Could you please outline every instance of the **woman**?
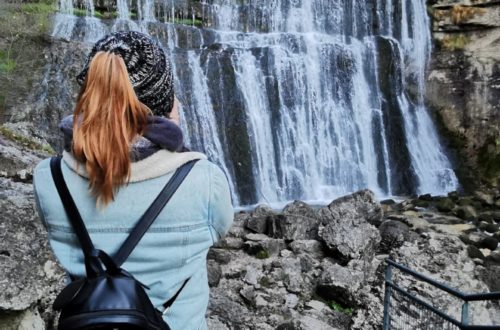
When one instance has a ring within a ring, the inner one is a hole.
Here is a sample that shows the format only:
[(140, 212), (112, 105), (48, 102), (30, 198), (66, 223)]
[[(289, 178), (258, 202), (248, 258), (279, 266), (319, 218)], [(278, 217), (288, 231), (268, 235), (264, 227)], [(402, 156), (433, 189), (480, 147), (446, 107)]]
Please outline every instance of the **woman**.
[[(161, 47), (146, 35), (136, 32), (118, 32), (105, 37), (95, 44), (83, 70), (77, 78), (82, 85), (73, 116), (64, 119), (60, 126), (65, 136), (62, 171), (66, 182), (95, 246), (111, 255), (115, 253), (137, 221), (159, 193), (176, 169), (187, 162), (198, 159), (194, 167), (122, 267), (151, 289), (147, 292), (153, 304), (158, 308), (176, 293), (184, 281), (190, 278), (171, 308), (164, 314), (164, 318), (172, 329), (206, 329), (205, 315), (209, 293), (206, 264), (206, 255), (209, 247), (227, 232), (232, 221), (233, 213), (227, 180), (223, 172), (200, 153), (183, 151), (182, 134), (176, 123), (162, 116), (178, 118), (177, 109), (174, 99), (171, 67)], [(76, 277), (85, 276), (83, 254), (57, 193), (50, 171), (49, 160), (44, 160), (36, 167), (34, 175), (35, 193), (40, 216), (47, 227), (50, 243), (56, 257), (69, 274)]]

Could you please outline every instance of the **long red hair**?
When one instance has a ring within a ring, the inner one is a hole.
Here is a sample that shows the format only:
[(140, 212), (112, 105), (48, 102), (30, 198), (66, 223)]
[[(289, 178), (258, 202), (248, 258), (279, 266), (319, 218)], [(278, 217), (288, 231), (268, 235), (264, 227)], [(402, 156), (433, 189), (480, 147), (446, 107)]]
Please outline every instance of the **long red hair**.
[(77, 160), (84, 163), (89, 177), (89, 187), (93, 195), (97, 197), (97, 205), (101, 204), (105, 206), (114, 199), (114, 195), (120, 186), (128, 182), (130, 175), (131, 164), (129, 154), (131, 142), (137, 134), (143, 134), (147, 117), (150, 112), (149, 108), (140, 102), (137, 97), (130, 81), (125, 63), (121, 57), (113, 53), (100, 51), (94, 56), (90, 64), (86, 78), (79, 95), (74, 113), (73, 132), (73, 153)]

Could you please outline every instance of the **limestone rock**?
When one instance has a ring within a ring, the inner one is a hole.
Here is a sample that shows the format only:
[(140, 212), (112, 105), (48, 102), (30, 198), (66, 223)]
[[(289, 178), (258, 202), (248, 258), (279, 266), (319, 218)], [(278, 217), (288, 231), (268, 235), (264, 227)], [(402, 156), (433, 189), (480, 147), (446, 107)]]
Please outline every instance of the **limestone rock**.
[(317, 238), (317, 229), (319, 221), (317, 211), (307, 204), (299, 201), (295, 201), (284, 208), (283, 212), (275, 217), (271, 218), (271, 222), (268, 225), (268, 235), (275, 238), (282, 238), (286, 240), (311, 239)]
[(415, 239), (416, 234), (413, 232), (411, 232), (409, 226), (402, 222), (393, 220), (386, 220), (380, 225), (379, 229), (381, 237), (381, 244), (380, 244), (382, 252), (388, 252), (395, 248), (399, 247), (406, 241), (411, 241)]
[(302, 253), (311, 255), (317, 258), (322, 258), (324, 255), (323, 246), (320, 241), (314, 240), (295, 240), (289, 245), (292, 251), (296, 254), (302, 254)]
[(263, 233), (261, 234), (267, 233), (268, 223), (275, 214), (275, 213), (270, 207), (263, 205), (259, 205), (249, 216), (246, 220), (245, 227), (257, 233)]
[(329, 218), (341, 219), (342, 218), (362, 218), (367, 222), (377, 227), (382, 223), (383, 213), (380, 204), (376, 199), (372, 191), (366, 190), (362, 190), (335, 200), (329, 204), (327, 208), (323, 208), (319, 211), (322, 218), (323, 224), (325, 224), (325, 216), (327, 223)]
[(318, 283), (317, 293), (322, 297), (328, 300), (333, 300), (347, 306), (352, 306), (356, 304), (356, 294), (362, 285), (363, 273), (334, 264), (327, 260), (325, 260), (322, 265), (323, 271)]
[(46, 231), (36, 213), (34, 202), (32, 185), (14, 182), (4, 178), (0, 178), (0, 184), (3, 188), (0, 192), (0, 216), (2, 220), (0, 226), (0, 274), (0, 309), (14, 311), (23, 311), (40, 301), (44, 301), (48, 305), (61, 288), (64, 277), (63, 271), (58, 267), (49, 251)]
[(231, 255), (232, 255), (230, 251), (224, 249), (212, 248), (208, 251), (207, 259), (216, 261), (217, 263), (222, 264), (227, 264), (229, 263), (231, 259)]
[(209, 286), (213, 287), (218, 285), (221, 277), (222, 275), (221, 267), (218, 263), (213, 260), (208, 260), (207, 265), (207, 273)]
[(346, 260), (357, 258), (376, 249), (381, 239), (378, 230), (369, 222), (379, 224), (382, 214), (382, 212), (379, 204), (375, 201), (372, 193), (368, 191), (362, 191), (333, 201), (330, 205), (319, 210), (319, 214), (321, 218), (321, 224), (318, 231), (319, 236), (331, 251)]

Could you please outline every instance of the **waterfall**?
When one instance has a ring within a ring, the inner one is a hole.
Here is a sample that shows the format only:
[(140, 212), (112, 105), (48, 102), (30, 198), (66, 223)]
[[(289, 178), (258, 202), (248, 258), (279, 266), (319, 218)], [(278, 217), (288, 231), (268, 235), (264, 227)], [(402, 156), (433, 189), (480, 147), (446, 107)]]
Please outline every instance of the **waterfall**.
[(59, 0), (59, 12), (55, 15), (53, 32), (52, 35), (63, 39), (70, 40), (72, 36), (73, 30), (76, 23), (76, 17), (73, 15), (74, 11), (73, 4), (72, 0)]
[[(187, 143), (194, 149), (203, 151), (227, 173), (236, 204), (245, 205), (261, 202), (279, 203), (295, 199), (324, 202), (359, 189), (370, 188), (380, 197), (421, 193), (443, 194), (458, 188), (458, 182), (424, 102), (426, 70), (431, 51), (429, 21), (424, 0), (372, 0), (360, 1), (302, 0), (204, 0), (195, 9), (188, 0), (140, 0), (132, 2), (140, 20), (135, 22), (130, 19), (129, 2), (118, 0), (118, 19), (100, 27), (100, 36), (110, 30), (137, 29), (151, 34), (164, 46), (172, 60), (175, 71), (176, 94), (182, 103), (182, 121)], [(194, 27), (194, 18), (203, 20), (204, 28)]]
[(104, 25), (100, 20), (95, 17), (95, 8), (93, 0), (85, 0), (84, 4), (86, 9), (85, 25), (84, 36), (84, 42), (91, 43), (95, 42), (104, 36), (106, 29)]

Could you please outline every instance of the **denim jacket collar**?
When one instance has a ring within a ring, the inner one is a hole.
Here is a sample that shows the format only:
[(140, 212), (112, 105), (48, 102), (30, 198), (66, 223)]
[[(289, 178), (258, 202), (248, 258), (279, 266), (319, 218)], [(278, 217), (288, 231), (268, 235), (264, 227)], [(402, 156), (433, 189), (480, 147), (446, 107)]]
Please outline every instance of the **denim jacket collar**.
[[(199, 159), (204, 159), (208, 158), (202, 153), (196, 152), (174, 152), (163, 149), (158, 151), (146, 158), (131, 164), (131, 174), (129, 182), (138, 182), (158, 177), (175, 170), (182, 165), (192, 160)], [(88, 174), (83, 164), (77, 161), (73, 155), (69, 152), (63, 150), (63, 159), (70, 169), (71, 169), (83, 177), (88, 178)]]

